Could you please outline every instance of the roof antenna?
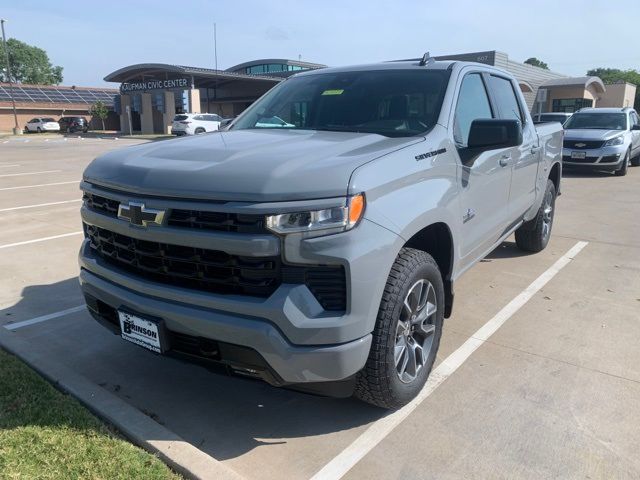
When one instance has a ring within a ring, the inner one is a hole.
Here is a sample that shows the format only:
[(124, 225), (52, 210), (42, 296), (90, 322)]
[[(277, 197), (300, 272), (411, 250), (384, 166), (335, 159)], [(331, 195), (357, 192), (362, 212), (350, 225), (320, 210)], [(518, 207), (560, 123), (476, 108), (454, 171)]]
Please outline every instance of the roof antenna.
[(423, 66), (427, 65), (433, 61), (433, 58), (431, 57), (429, 52), (426, 52), (422, 57), (422, 58), (419, 63), (419, 66)]

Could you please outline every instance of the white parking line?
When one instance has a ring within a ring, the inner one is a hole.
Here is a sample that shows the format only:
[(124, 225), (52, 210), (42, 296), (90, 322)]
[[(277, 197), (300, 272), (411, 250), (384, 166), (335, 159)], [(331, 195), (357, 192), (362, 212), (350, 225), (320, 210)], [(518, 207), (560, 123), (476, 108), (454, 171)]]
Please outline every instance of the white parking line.
[(34, 172), (20, 173), (6, 174), (0, 175), (0, 179), (2, 177), (13, 177), (20, 176), (35, 175), (39, 174), (56, 173), (63, 171), (61, 170), (50, 170), (48, 171), (40, 171)]
[(83, 234), (82, 230), (81, 231), (74, 232), (53, 236), (45, 237), (19, 242), (4, 245), (0, 245), (0, 249), (4, 249), (14, 247), (25, 245), (42, 242), (71, 236)]
[(428, 397), (450, 376), (512, 316), (523, 306), (580, 252), (589, 242), (580, 241), (535, 280), (521, 293), (512, 300), (501, 310), (431, 372), (429, 379), (417, 397), (404, 407), (376, 421), (363, 432), (357, 439), (313, 476), (311, 480), (336, 480), (340, 479), (398, 426)]
[(4, 325), (5, 329), (12, 331), (28, 326), (61, 317), (66, 315), (84, 310), (86, 307), (85, 305), (81, 305), (64, 310), (23, 321)]
[(0, 168), (17, 167), (22, 165), (19, 164), (7, 164), (3, 165), (0, 165)]
[(54, 202), (38, 204), (30, 205), (15, 207), (0, 209), (0, 212), (5, 212), (26, 209), (33, 208), (50, 206), (78, 202), (82, 201), (82, 199), (74, 199), (70, 200)]
[(51, 186), (69, 184), (78, 184), (80, 183), (79, 179), (78, 181), (71, 181), (40, 184), (23, 186), (9, 187), (0, 188), (0, 191), (14, 190), (21, 189)]

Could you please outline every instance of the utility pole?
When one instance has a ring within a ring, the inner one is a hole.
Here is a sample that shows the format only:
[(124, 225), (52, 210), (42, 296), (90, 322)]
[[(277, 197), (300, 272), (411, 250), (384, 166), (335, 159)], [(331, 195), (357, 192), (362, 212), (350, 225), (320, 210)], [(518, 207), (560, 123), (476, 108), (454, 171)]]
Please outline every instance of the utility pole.
[(0, 24), (2, 32), (2, 37), (3, 45), (5, 53), (6, 65), (7, 76), (9, 85), (9, 93), (11, 98), (14, 117), (14, 121), (15, 125), (13, 131), (13, 135), (19, 135), (23, 132), (19, 127), (13, 89), (12, 76), (10, 66), (10, 59), (7, 45), (6, 41), (5, 30), (4, 25), (6, 21), (5, 19), (0, 19)]
[[(216, 77), (214, 81), (214, 101), (217, 101), (217, 77), (218, 73), (217, 50), (217, 26), (214, 21), (214, 66), (216, 73)], [(207, 109), (209, 108), (208, 89), (207, 91)], [(217, 108), (218, 112), (219, 113), (221, 109)]]
[(214, 23), (214, 63), (216, 72), (218, 70), (217, 55), (217, 26), (215, 22)]

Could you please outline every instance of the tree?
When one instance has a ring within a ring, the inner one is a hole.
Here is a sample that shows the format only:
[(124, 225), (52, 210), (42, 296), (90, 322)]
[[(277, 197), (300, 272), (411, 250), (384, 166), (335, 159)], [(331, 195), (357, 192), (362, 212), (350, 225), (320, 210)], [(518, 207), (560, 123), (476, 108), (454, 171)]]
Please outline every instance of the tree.
[(634, 104), (634, 108), (640, 108), (640, 72), (632, 69), (627, 70), (623, 70), (612, 68), (605, 68), (601, 67), (592, 69), (587, 72), (587, 76), (598, 76), (605, 84), (612, 84), (620, 82), (627, 82), (636, 85), (637, 87)]
[(540, 60), (535, 57), (531, 57), (524, 61), (525, 64), (527, 64), (547, 70), (549, 70), (548, 64)]
[(100, 119), (102, 123), (102, 130), (105, 131), (105, 124), (104, 122), (108, 115), (109, 111), (105, 104), (101, 101), (98, 101), (92, 105), (90, 109), (90, 114), (94, 117), (96, 117)]
[[(47, 54), (43, 49), (29, 45), (11, 37), (7, 42), (7, 47), (9, 54), (11, 71), (14, 81), (18, 83), (41, 84), (47, 85), (58, 84), (62, 82), (63, 78), (62, 74), (63, 68), (59, 66), (52, 65)], [(6, 71), (6, 57), (2, 43), (0, 41), (0, 81), (5, 82), (9, 81)]]

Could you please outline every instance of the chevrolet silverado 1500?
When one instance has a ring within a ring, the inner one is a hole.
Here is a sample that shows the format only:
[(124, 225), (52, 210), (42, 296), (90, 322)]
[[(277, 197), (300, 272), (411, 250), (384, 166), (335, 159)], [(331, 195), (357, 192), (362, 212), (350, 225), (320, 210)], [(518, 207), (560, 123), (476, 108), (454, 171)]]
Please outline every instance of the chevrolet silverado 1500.
[(556, 196), (560, 188), (563, 133), (559, 123), (534, 126), (516, 80), (507, 72), (484, 65), (452, 61), (435, 61), (426, 56), (421, 60), (316, 70), (295, 75), (273, 88), (221, 132), (130, 147), (104, 154), (87, 166), (81, 186), (84, 196), (82, 215), (85, 238), (80, 254), (80, 282), (90, 312), (101, 323), (127, 340), (153, 351), (224, 367), (233, 373), (260, 378), (274, 385), (336, 395), (352, 395), (381, 407), (395, 408), (409, 402), (425, 384), (438, 350), (444, 319), (452, 313), (455, 281), (514, 232), (517, 246), (532, 253), (545, 249), (551, 233)]

